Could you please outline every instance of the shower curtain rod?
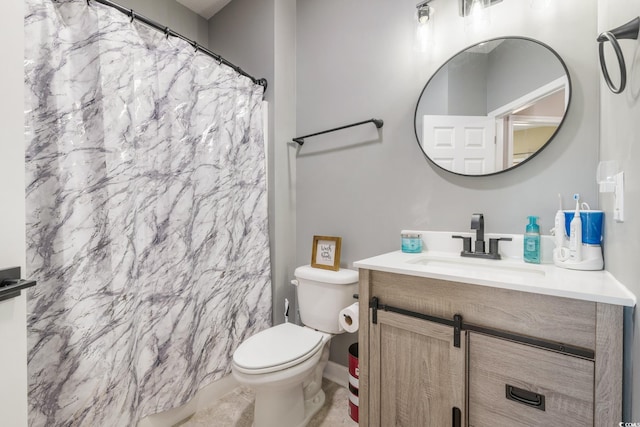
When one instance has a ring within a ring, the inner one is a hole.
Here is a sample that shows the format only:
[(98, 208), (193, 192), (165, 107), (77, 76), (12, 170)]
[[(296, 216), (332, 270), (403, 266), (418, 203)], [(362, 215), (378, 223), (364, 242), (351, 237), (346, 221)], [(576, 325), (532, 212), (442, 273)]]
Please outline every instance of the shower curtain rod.
[(87, 0), (88, 6), (93, 1), (112, 7), (125, 14), (130, 16), (132, 20), (135, 19), (155, 29), (164, 33), (167, 37), (171, 36), (179, 38), (192, 45), (196, 51), (200, 51), (214, 58), (217, 62), (228, 66), (234, 70), (239, 74), (249, 78), (256, 84), (264, 87), (265, 93), (266, 91), (268, 83), (266, 79), (263, 78), (257, 79), (226, 59), (194, 41), (172, 30), (168, 26), (164, 26), (144, 16), (136, 13), (133, 9), (128, 9), (121, 5), (109, 0)]

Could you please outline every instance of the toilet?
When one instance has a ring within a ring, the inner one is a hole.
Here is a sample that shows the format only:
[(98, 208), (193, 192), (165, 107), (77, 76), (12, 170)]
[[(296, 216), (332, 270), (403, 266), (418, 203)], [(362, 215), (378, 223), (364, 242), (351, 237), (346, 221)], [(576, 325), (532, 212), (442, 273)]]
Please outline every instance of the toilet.
[(232, 374), (239, 383), (253, 389), (255, 394), (254, 427), (305, 427), (312, 416), (324, 405), (325, 395), (321, 388), (323, 371), (329, 358), (329, 346), (332, 336), (344, 332), (338, 321), (339, 312), (354, 302), (353, 295), (357, 292), (358, 271), (343, 269), (333, 271), (314, 268), (308, 265), (299, 267), (294, 272), (296, 279), (291, 282), (297, 287), (299, 311), (303, 327), (287, 322), (259, 332), (240, 344), (233, 355)]

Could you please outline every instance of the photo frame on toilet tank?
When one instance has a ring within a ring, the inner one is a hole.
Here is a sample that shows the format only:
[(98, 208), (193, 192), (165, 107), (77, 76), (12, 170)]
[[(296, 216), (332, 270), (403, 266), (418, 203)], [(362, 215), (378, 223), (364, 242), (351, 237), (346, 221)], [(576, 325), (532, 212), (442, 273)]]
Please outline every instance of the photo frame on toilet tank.
[(328, 270), (337, 271), (340, 269), (341, 241), (341, 237), (327, 236), (314, 236), (313, 239), (311, 266), (315, 268), (319, 268)]

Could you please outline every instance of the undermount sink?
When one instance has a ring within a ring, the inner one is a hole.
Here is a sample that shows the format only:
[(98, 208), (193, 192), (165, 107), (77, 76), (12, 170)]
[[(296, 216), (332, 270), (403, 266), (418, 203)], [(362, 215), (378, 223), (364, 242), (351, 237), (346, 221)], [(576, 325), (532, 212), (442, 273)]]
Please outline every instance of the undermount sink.
[(545, 271), (538, 266), (501, 260), (493, 260), (462, 258), (448, 258), (426, 255), (424, 254), (406, 261), (407, 263), (415, 265), (422, 265), (434, 272), (457, 275), (461, 274), (468, 275), (491, 275), (494, 279), (498, 279), (502, 278), (506, 279), (529, 278), (540, 278), (545, 276)]

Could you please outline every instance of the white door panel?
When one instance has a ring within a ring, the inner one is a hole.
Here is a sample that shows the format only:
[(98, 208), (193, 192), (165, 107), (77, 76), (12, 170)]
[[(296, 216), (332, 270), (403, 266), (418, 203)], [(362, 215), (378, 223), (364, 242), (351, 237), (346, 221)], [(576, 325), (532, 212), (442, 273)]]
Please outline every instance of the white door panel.
[(495, 121), (493, 117), (473, 116), (425, 115), (423, 119), (423, 147), (425, 151), (434, 162), (440, 166), (458, 173), (467, 174), (480, 174), (493, 173), (495, 166)]

